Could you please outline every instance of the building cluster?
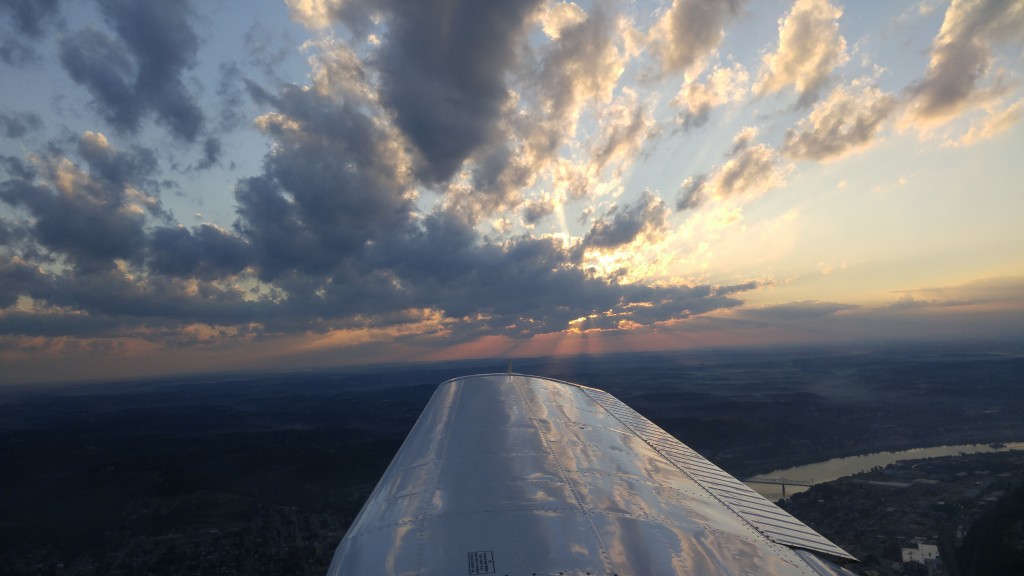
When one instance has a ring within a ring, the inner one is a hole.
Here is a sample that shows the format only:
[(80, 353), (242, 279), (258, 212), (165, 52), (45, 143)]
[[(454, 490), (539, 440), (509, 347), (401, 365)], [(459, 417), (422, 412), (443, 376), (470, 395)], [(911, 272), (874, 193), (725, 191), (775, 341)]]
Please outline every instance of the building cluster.
[(788, 511), (863, 561), (852, 568), (859, 573), (872, 576), (954, 576), (957, 551), (974, 525), (995, 507), (1009, 491), (1024, 484), (1024, 452), (991, 453), (901, 462), (866, 473), (818, 485), (779, 504)]

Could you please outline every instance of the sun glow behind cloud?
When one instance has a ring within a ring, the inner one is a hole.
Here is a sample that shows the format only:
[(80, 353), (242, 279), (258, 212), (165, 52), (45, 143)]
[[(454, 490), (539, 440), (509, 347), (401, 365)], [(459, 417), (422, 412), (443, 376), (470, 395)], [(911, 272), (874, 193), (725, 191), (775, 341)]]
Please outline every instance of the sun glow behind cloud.
[[(954, 0), (944, 11), (930, 4), (867, 6), (823, 0), (718, 2), (714, 0), (454, 3), (347, 0), (299, 0), (253, 7), (229, 2), (215, 7), (182, 0), (152, 6), (121, 0), (45, 6), (30, 14), (0, 6), (0, 58), (12, 85), (0, 101), (0, 355), (15, 380), (63, 377), (123, 364), (126, 373), (173, 370), (492, 355), (564, 354), (689, 346), (925, 335), (960, 322), (1005, 338), (997, 310), (1020, 311), (1010, 300), (980, 304), (986, 279), (1023, 277), (1020, 178), (1023, 10), (1016, 2)], [(945, 286), (965, 289), (964, 305), (938, 305), (920, 293)], [(45, 359), (57, 359), (61, 374), (34, 368)], [(235, 18), (240, 9), (253, 16), (248, 29)]]

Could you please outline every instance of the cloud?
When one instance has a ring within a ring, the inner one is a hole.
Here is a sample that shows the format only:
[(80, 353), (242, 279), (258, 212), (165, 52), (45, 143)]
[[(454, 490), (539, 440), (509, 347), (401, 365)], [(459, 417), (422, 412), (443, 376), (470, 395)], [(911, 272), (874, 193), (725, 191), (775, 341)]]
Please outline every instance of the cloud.
[(1024, 300), (1021, 296), (1024, 292), (1024, 279), (1017, 277), (999, 277), (982, 279), (959, 285), (920, 288), (913, 290), (900, 291), (901, 297), (890, 307), (895, 308), (927, 307), (987, 307), (1024, 309)]
[(213, 226), (204, 224), (190, 231), (181, 226), (157, 228), (150, 233), (148, 240), (148, 248), (151, 259), (149, 265), (150, 270), (158, 274), (180, 277), (196, 277), (208, 279), (215, 279), (241, 273), (250, 262), (251, 256), (250, 247), (238, 237)]
[(590, 167), (598, 173), (607, 166), (613, 165), (619, 168), (616, 175), (620, 175), (623, 166), (630, 164), (648, 140), (659, 132), (650, 106), (637, 102), (632, 94), (627, 92), (628, 96), (606, 108), (599, 121), (601, 130), (596, 143), (590, 151)]
[(572, 2), (561, 1), (544, 6), (539, 12), (537, 18), (541, 25), (541, 29), (549, 38), (558, 40), (564, 30), (575, 26), (587, 19), (586, 12), (578, 5)]
[(44, 34), (47, 28), (57, 20), (59, 9), (58, 0), (4, 0), (0, 5), (0, 56), (0, 60), (11, 66), (25, 66), (38, 60), (38, 55), (32, 43), (38, 41)]
[(420, 177), (432, 182), (443, 182), (452, 177), (467, 157), (499, 135), (496, 126), (510, 94), (505, 79), (516, 62), (518, 42), (524, 33), (528, 19), (539, 0), (515, 0), (504, 2), (427, 0), (418, 2), (387, 2), (380, 7), (387, 15), (387, 33), (378, 56), (382, 102), (394, 112), (396, 124), (417, 149), (422, 160), (417, 168)]
[[(300, 338), (372, 331), (406, 342), (465, 342), (491, 335), (519, 338), (569, 330), (630, 330), (738, 306), (750, 283), (731, 286), (630, 283), (622, 273), (603, 274), (587, 264), (585, 255), (664, 235), (670, 210), (653, 192), (601, 212), (583, 239), (534, 234), (530, 227), (598, 186), (608, 194), (656, 130), (652, 101), (618, 85), (642, 41), (628, 17), (566, 3), (538, 11), (539, 2), (297, 0), (289, 3), (293, 16), (313, 28), (344, 25), (356, 40), (340, 41), (329, 33), (305, 44), (311, 67), (308, 86), (285, 84), (270, 88), (242, 77), (237, 65), (225, 62), (216, 104), (237, 109), (244, 85), (253, 106), (263, 111), (252, 124), (269, 143), (261, 168), (235, 184), (236, 218), (231, 227), (179, 225), (162, 207), (158, 198), (164, 183), (156, 152), (141, 146), (116, 147), (100, 132), (87, 132), (66, 152), (56, 144), (24, 158), (4, 158), (0, 200), (12, 208), (0, 217), (0, 334), (64, 336), (90, 346), (97, 339), (183, 346), (283, 337)], [(102, 0), (106, 28), (74, 30), (60, 41), (61, 63), (114, 128), (134, 133), (153, 119), (177, 139), (197, 145), (196, 169), (215, 166), (226, 151), (220, 135), (207, 129), (189, 80), (198, 45), (191, 6), (183, 2), (156, 5)], [(750, 135), (738, 143), (730, 161), (758, 155)], [(521, 208), (523, 229), (495, 221)], [(214, 111), (227, 131), (239, 117)], [(735, 190), (747, 185), (714, 175)], [(359, 29), (377, 36), (361, 44)], [(441, 195), (418, 203), (420, 194)]]
[(112, 147), (106, 137), (100, 133), (86, 131), (80, 139), (78, 145), (78, 151), (81, 157), (88, 163), (91, 170), (91, 175), (100, 177), (107, 182), (116, 186), (122, 187), (132, 183), (139, 183), (154, 175), (158, 168), (155, 153), (150, 149), (138, 147), (129, 152), (119, 152)]
[(749, 92), (749, 76), (742, 64), (736, 63), (730, 67), (715, 66), (707, 76), (706, 82), (686, 82), (673, 100), (673, 104), (686, 110), (682, 120), (684, 128), (696, 128), (705, 125), (709, 121), (711, 109), (732, 102), (741, 101)]
[(538, 223), (544, 218), (550, 215), (554, 212), (555, 206), (548, 198), (541, 200), (534, 200), (526, 202), (523, 209), (523, 221), (529, 225), (534, 225)]
[(645, 191), (634, 205), (614, 206), (594, 222), (583, 241), (583, 246), (608, 249), (619, 247), (630, 243), (642, 235), (652, 237), (661, 234), (667, 226), (668, 209), (659, 197), (649, 192)]
[(26, 113), (18, 113), (12, 114), (0, 113), (0, 134), (2, 134), (7, 138), (14, 139), (20, 138), (32, 132), (40, 130), (43, 126), (42, 118), (37, 114), (30, 112)]
[(753, 142), (758, 130), (753, 127), (746, 127), (740, 131), (734, 139), (732, 148), (727, 156), (727, 160), (709, 173), (689, 177), (682, 184), (676, 204), (677, 210), (686, 210), (698, 207), (712, 199), (720, 200), (741, 196), (754, 197), (770, 189), (784, 185), (790, 167), (784, 164), (776, 151), (767, 145)]
[(194, 166), (198, 170), (206, 170), (218, 164), (223, 153), (221, 141), (217, 138), (213, 137), (208, 137), (203, 144), (203, 155), (199, 162)]
[(855, 305), (831, 302), (809, 301), (802, 301), (757, 308), (744, 309), (741, 313), (742, 316), (763, 320), (782, 321), (801, 321), (836, 315), (842, 312), (859, 308)]
[(188, 0), (172, 0), (154, 3), (125, 0), (98, 0), (107, 24), (116, 32), (116, 39), (102, 31), (87, 28), (63, 38), (60, 43), (60, 59), (70, 77), (89, 91), (100, 114), (118, 130), (133, 132), (139, 131), (141, 119), (150, 115), (179, 139), (190, 142), (194, 141), (203, 129), (204, 115), (194, 97), (185, 86), (183, 74), (194, 66), (199, 41), (190, 24), (191, 8)]
[(593, 11), (584, 18), (560, 30), (559, 36), (546, 46), (542, 59), (542, 68), (537, 81), (543, 93), (542, 109), (552, 116), (556, 124), (572, 126), (580, 112), (582, 105), (592, 101), (609, 102), (612, 98), (612, 93), (634, 47), (620, 43), (633, 32), (624, 18), (607, 14), (596, 6)]
[(930, 62), (925, 77), (909, 88), (909, 116), (911, 120), (926, 123), (939, 123), (944, 122), (970, 108), (992, 101), (1006, 93), (999, 77), (989, 86), (980, 86), (979, 82), (986, 77), (992, 64), (991, 45), (999, 42), (1019, 40), (1024, 33), (1024, 5), (1018, 2), (998, 0), (954, 0), (947, 9), (942, 26), (932, 45)]
[[(368, 99), (366, 86), (358, 68), (331, 67), (318, 77), (313, 90), (287, 85), (275, 96), (251, 84), (253, 95), (261, 103), (275, 110), (258, 118), (255, 126), (275, 142), (271, 152), (266, 158), (263, 175), (242, 180), (236, 188), (239, 218), (235, 227), (254, 245), (262, 278), (271, 279), (288, 270), (321, 273), (366, 245), (403, 227), (411, 211), (409, 162), (394, 128), (376, 120), (374, 102)], [(348, 48), (338, 45), (332, 50), (348, 52)]]
[(966, 132), (954, 139), (947, 140), (943, 145), (949, 147), (956, 147), (969, 146), (981, 141), (989, 139), (1003, 132), (1024, 118), (1024, 100), (1019, 100), (1005, 108), (990, 106), (985, 117), (981, 120), (972, 124)]
[[(473, 220), (504, 210), (515, 209), (524, 199), (523, 193), (540, 181), (551, 180), (556, 194), (562, 201), (567, 196), (585, 195), (593, 189), (589, 186), (608, 165), (616, 171), (604, 182), (614, 181), (656, 128), (649, 103), (639, 102), (634, 92), (624, 88), (616, 95), (619, 79), (637, 49), (636, 31), (626, 18), (608, 14), (596, 6), (589, 15), (572, 4), (570, 16), (552, 23), (547, 11), (541, 10), (533, 22), (548, 26), (553, 38), (529, 52), (537, 58), (525, 60), (517, 69), (515, 100), (504, 110), (496, 126), (496, 136), (473, 153), (463, 175), (446, 190), (446, 205)], [(589, 158), (581, 157), (574, 165), (574, 186), (571, 192), (562, 183), (567, 171), (560, 154), (566, 145), (586, 147)], [(597, 131), (581, 125), (581, 116), (591, 113), (597, 121)]]
[(798, 106), (808, 106), (817, 100), (820, 92), (827, 84), (831, 71), (847, 62), (846, 41), (839, 32), (838, 20), (842, 14), (842, 9), (831, 4), (826, 0), (797, 0), (785, 18), (779, 20), (779, 44), (777, 50), (764, 56), (762, 69), (754, 86), (754, 93), (759, 94), (778, 92), (792, 85), (799, 95)]
[(310, 29), (322, 29), (330, 26), (333, 20), (340, 18), (347, 0), (285, 0), (293, 19), (297, 20)]
[(898, 103), (895, 96), (883, 92), (863, 79), (854, 82), (850, 87), (836, 87), (825, 100), (818, 102), (807, 117), (803, 119), (793, 128), (786, 131), (782, 152), (791, 158), (816, 160), (820, 161), (840, 158), (870, 145), (884, 122), (896, 109)]
[(652, 28), (650, 34), (653, 51), (659, 61), (662, 73), (669, 73), (682, 71), (697, 72), (703, 67), (703, 61), (718, 48), (725, 33), (725, 28), (737, 17), (746, 0), (674, 0), (671, 7), (666, 11)]
[(65, 257), (76, 267), (84, 271), (94, 271), (109, 268), (118, 259), (136, 258), (145, 242), (144, 222), (147, 214), (162, 215), (159, 200), (140, 191), (133, 185), (144, 181), (155, 169), (155, 161), (150, 151), (143, 149), (122, 153), (114, 150), (102, 134), (87, 132), (79, 141), (79, 152), (90, 166), (90, 172), (83, 171), (65, 158), (54, 156), (39, 159), (34, 172), (18, 175), (0, 184), (0, 200), (10, 205), (26, 209), (34, 220), (32, 231), (35, 240), (47, 250)]

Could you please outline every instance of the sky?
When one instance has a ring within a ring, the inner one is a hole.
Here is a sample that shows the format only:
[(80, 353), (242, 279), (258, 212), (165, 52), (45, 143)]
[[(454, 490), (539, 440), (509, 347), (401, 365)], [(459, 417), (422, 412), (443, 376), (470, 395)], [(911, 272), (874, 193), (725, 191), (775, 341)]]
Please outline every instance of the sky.
[(841, 2), (827, 0), (507, 1), (449, 0), (159, 0), (0, 0), (0, 383), (151, 376), (219, 370), (288, 370), (348, 364), (720, 347), (947, 340), (1024, 342), (1024, 3), (1008, 0)]

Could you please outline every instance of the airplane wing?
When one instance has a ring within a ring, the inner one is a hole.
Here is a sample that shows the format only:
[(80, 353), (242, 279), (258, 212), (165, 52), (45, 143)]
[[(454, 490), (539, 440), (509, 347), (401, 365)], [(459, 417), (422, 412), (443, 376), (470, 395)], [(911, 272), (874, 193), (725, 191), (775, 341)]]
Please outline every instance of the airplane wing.
[(635, 576), (681, 574), (722, 575), (852, 575), (838, 564), (856, 559), (704, 458), (606, 392), (566, 382), (515, 374), (492, 374), (453, 379), (440, 385), (335, 552), (328, 575), (378, 575)]

